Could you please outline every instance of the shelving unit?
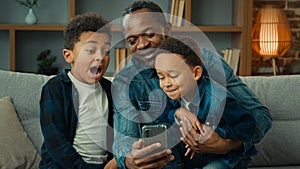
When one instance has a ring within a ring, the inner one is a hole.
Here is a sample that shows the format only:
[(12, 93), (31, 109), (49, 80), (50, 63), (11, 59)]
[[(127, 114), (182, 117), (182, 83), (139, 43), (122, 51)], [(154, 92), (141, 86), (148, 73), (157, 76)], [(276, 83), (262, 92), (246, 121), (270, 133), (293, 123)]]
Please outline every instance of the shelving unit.
[[(220, 38), (225, 41), (229, 41), (229, 46), (225, 46), (223, 47), (241, 48), (241, 53), (239, 71), (239, 75), (251, 75), (251, 48), (252, 2), (251, 0), (224, 0), (230, 2), (231, 6), (228, 6), (233, 10), (225, 12), (229, 12), (231, 23), (220, 24), (216, 23), (211, 24), (209, 23), (202, 24), (197, 23), (196, 27), (213, 39), (217, 39)], [(10, 65), (9, 69), (12, 71), (16, 71), (20, 70), (15, 61), (21, 57), (22, 52), (18, 53), (19, 45), (15, 39), (22, 38), (17, 35), (32, 32), (48, 34), (48, 32), (59, 32), (57, 36), (60, 36), (68, 19), (64, 20), (65, 23), (40, 23), (36, 25), (30, 25), (10, 23), (0, 23), (0, 33), (4, 34), (8, 34), (9, 48), (9, 59)], [(121, 16), (122, 10), (132, 1), (116, 0), (111, 0), (110, 4), (105, 4), (95, 0), (90, 0), (86, 2), (82, 0), (68, 0), (67, 5), (68, 11), (59, 11), (62, 13), (67, 13), (67, 18), (74, 16), (79, 13), (96, 10), (95, 7), (98, 7), (100, 3), (103, 7), (99, 7), (99, 11), (104, 11), (108, 9), (100, 9), (102, 8), (110, 8), (111, 5), (117, 5), (113, 11), (117, 12), (114, 16), (102, 15), (110, 20), (115, 19), (116, 16)], [(202, 10), (195, 10), (195, 6), (201, 8), (202, 3), (211, 3), (215, 2), (216, 7), (222, 9), (222, 4), (218, 4), (219, 0), (186, 0), (184, 16), (186, 20), (193, 23), (199, 18), (194, 16), (201, 16), (196, 13)], [(192, 33), (196, 28), (189, 25), (185, 25), (181, 27), (174, 27), (173, 30), (175, 32)], [(219, 11), (219, 9), (210, 9), (210, 14), (204, 14), (204, 17), (209, 17), (215, 11)], [(120, 34), (121, 28), (117, 26), (113, 26), (113, 31)], [(110, 65), (114, 65), (112, 59)], [(83, 3), (88, 3), (88, 5), (84, 5)]]
[(15, 71), (16, 69), (16, 64), (15, 66), (16, 58), (16, 32), (19, 31), (63, 31), (64, 27), (64, 25), (31, 25), (13, 24), (4, 24), (0, 25), (0, 30), (7, 30), (9, 31), (10, 49), (10, 69), (11, 71)]
[[(209, 4), (210, 8), (207, 9), (211, 12), (208, 14), (204, 14), (204, 17), (210, 17), (208, 16), (214, 12), (210, 11), (219, 11), (218, 8), (223, 8), (222, 4), (216, 4), (222, 2), (215, 0), (216, 1), (206, 0), (186, 0), (185, 13), (185, 19), (192, 23), (196, 25), (198, 29), (199, 29), (205, 33), (214, 35), (219, 37), (219, 33), (226, 34), (230, 34), (231, 40), (231, 48), (240, 48), (241, 50), (240, 62), (238, 75), (244, 76), (247, 75), (251, 75), (251, 35), (252, 19), (251, 21), (252, 15), (252, 5), (253, 5), (251, 0), (223, 0), (222, 3), (227, 4), (231, 3), (232, 11), (231, 16), (232, 23), (225, 23), (221, 24), (217, 23), (206, 23), (202, 25), (201, 23), (198, 25), (193, 22), (193, 16), (194, 16), (193, 12), (199, 10), (193, 10), (191, 6), (195, 7), (200, 7), (202, 5), (196, 5), (193, 3), (204, 3)], [(191, 29), (187, 26), (173, 29), (176, 31), (184, 31), (188, 32)], [(213, 9), (214, 4), (216, 6), (218, 5), (217, 9)]]

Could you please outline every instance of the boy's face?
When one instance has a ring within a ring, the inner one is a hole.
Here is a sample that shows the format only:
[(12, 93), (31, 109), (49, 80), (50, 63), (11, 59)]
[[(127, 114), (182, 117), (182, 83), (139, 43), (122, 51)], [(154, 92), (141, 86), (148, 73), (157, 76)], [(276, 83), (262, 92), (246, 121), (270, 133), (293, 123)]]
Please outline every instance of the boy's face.
[(197, 87), (197, 82), (195, 81), (199, 79), (199, 78), (195, 76), (194, 71), (193, 73), (193, 68), (187, 65), (183, 59), (181, 55), (177, 54), (169, 53), (162, 53), (157, 55), (155, 63), (155, 67), (159, 78), (160, 80), (160, 86), (167, 95), (173, 100), (179, 99), (179, 98), (183, 97), (187, 99), (187, 100), (191, 100)]
[(99, 82), (102, 77), (106, 71), (109, 64), (110, 58), (109, 54), (110, 48), (110, 37), (108, 34), (104, 33), (87, 32), (83, 32), (80, 37), (80, 40), (74, 45), (74, 49), (72, 51), (70, 50), (64, 49), (64, 56), (66, 61), (71, 64), (72, 67), (71, 72), (74, 77), (78, 80), (82, 82), (82, 83), (91, 84)]
[(142, 9), (126, 15), (125, 15), (123, 19), (123, 23), (124, 35), (129, 45), (130, 49), (132, 53), (136, 53), (135, 57), (149, 67), (154, 66), (154, 62), (155, 58), (154, 57), (153, 50), (158, 47), (161, 43), (165, 36), (164, 28), (161, 25), (155, 18), (156, 14), (152, 12), (151, 14), (147, 9)]

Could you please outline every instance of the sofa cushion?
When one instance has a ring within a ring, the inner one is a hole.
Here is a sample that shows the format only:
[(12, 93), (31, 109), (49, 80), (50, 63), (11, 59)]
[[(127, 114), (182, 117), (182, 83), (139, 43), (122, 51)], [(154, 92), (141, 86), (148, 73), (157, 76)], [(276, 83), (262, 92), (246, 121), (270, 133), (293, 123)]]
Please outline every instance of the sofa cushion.
[(242, 79), (270, 111), (272, 115), (272, 127), (260, 143), (257, 144), (258, 155), (254, 156), (250, 166), (270, 166), (299, 165), (300, 163), (299, 153), (300, 141), (300, 132), (298, 131), (300, 124), (300, 75), (289, 75), (287, 76), (257, 77), (254, 76), (250, 77), (240, 77)]
[(40, 148), (43, 141), (43, 137), (41, 131), (39, 119), (40, 115), (39, 108), (39, 101), (41, 93), (42, 85), (52, 76), (48, 76), (30, 73), (25, 73), (6, 71), (0, 70), (0, 97), (10, 96), (22, 125), (37, 150), (40, 151)]
[(22, 127), (21, 123), (20, 123), (12, 103), (10, 97), (5, 97), (0, 100), (0, 131), (1, 135), (0, 140), (0, 164), (1, 168), (22, 168), (26, 169), (33, 168), (38, 168), (39, 160), (40, 162), (40, 157), (26, 133)]

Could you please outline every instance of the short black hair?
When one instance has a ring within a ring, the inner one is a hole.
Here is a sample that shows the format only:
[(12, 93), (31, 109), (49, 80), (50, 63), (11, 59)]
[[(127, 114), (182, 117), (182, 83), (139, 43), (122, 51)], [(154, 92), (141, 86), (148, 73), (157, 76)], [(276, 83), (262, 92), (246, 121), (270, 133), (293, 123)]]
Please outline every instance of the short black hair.
[(75, 43), (78, 42), (80, 37), (83, 32), (89, 32), (89, 31), (93, 32), (97, 32), (106, 33), (110, 36), (111, 36), (111, 28), (109, 22), (101, 16), (97, 14), (88, 12), (90, 13), (86, 13), (79, 15), (77, 15), (71, 19), (69, 23), (66, 26), (64, 32), (64, 38), (65, 42), (64, 47), (66, 49), (73, 50)]
[(125, 14), (130, 14), (130, 13), (143, 9), (148, 9), (150, 13), (151, 12), (156, 12), (163, 13), (163, 11), (160, 7), (160, 6), (155, 3), (151, 1), (145, 0), (141, 0), (139, 1), (135, 1), (128, 6), (130, 7), (127, 7), (124, 11), (123, 16), (127, 15)]
[(139, 1), (134, 1), (126, 8), (125, 8), (122, 17), (121, 22), (123, 27), (123, 17), (128, 14), (130, 14), (139, 10), (146, 9), (149, 11), (147, 12), (153, 12), (157, 21), (163, 26), (170, 26), (166, 19), (165, 15), (164, 15), (163, 11), (159, 5), (151, 1), (147, 0), (137, 0)]
[(157, 55), (160, 53), (172, 53), (182, 55), (183, 58), (187, 65), (195, 67), (196, 66), (202, 66), (201, 50), (200, 47), (197, 42), (192, 39), (191, 37), (187, 36), (178, 36), (176, 37), (167, 37), (161, 44), (158, 48), (160, 50), (157, 50)]

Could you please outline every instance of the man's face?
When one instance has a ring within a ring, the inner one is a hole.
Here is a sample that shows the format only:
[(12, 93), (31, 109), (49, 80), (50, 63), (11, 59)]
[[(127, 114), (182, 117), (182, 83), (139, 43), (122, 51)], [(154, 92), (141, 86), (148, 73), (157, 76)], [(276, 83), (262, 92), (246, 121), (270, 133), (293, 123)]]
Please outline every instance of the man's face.
[(179, 99), (183, 97), (190, 101), (192, 97), (193, 97), (197, 86), (192, 69), (192, 67), (188, 66), (184, 61), (182, 56), (178, 54), (168, 53), (162, 53), (157, 55), (155, 63), (155, 67), (160, 81), (160, 86), (163, 90), (171, 99), (175, 100)]
[(123, 24), (124, 34), (127, 41), (131, 50), (131, 52), (136, 54), (135, 57), (146, 65), (149, 66), (153, 66), (154, 62), (154, 54), (153, 50), (158, 47), (161, 43), (165, 36), (165, 31), (164, 33), (165, 28), (159, 23), (155, 17), (162, 16), (151, 12), (153, 13), (149, 13), (147, 9), (143, 9), (132, 13), (125, 15), (123, 19)]
[(110, 45), (110, 38), (108, 34), (104, 33), (87, 32), (83, 32), (80, 37), (80, 41), (76, 43), (70, 57), (72, 57), (72, 68), (71, 72), (76, 79), (84, 83), (91, 84), (99, 82), (102, 77), (106, 71), (109, 64), (110, 56), (109, 57)]

